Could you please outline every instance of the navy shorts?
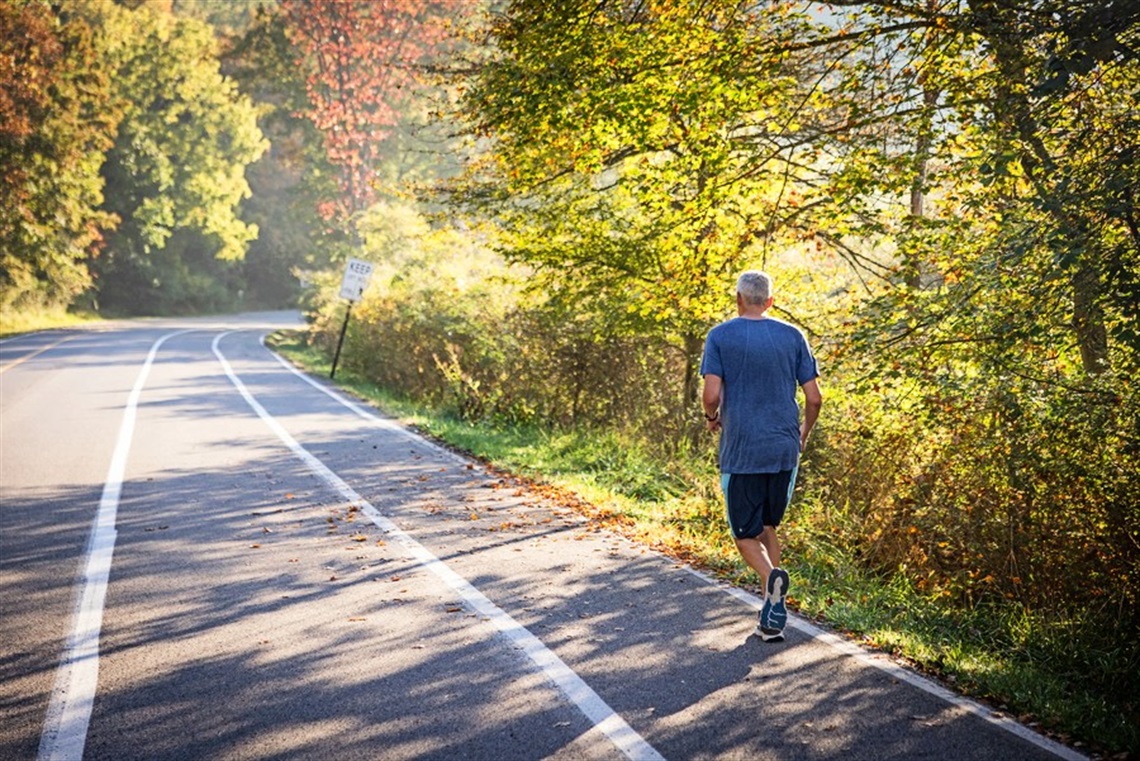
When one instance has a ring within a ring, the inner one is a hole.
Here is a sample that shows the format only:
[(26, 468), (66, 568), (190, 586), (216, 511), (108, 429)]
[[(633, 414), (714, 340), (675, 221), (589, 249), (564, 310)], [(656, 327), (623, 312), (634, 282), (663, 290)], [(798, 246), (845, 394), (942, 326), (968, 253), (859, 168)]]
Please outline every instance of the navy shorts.
[(721, 482), (726, 501), (728, 522), (735, 538), (740, 539), (757, 537), (764, 532), (764, 526), (779, 526), (790, 502), (795, 483), (797, 468), (790, 470), (773, 473), (739, 474), (722, 474)]

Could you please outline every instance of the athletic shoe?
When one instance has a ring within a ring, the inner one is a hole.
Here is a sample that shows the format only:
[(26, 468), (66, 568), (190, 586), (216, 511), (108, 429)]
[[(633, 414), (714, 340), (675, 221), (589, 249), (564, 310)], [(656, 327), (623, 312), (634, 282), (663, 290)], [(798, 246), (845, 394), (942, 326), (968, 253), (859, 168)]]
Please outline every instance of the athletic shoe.
[(787, 618), (787, 611), (785, 602), (790, 582), (787, 572), (779, 568), (774, 568), (769, 576), (767, 584), (764, 607), (761, 612), (761, 624), (763, 628), (782, 631), (786, 624)]
[(771, 624), (771, 619), (772, 603), (765, 593), (763, 604), (758, 618), (757, 629), (758, 632), (765, 629), (772, 630), (776, 630)]
[(784, 640), (784, 634), (782, 630), (765, 628), (758, 625), (756, 631), (756, 632), (764, 642), (778, 642)]

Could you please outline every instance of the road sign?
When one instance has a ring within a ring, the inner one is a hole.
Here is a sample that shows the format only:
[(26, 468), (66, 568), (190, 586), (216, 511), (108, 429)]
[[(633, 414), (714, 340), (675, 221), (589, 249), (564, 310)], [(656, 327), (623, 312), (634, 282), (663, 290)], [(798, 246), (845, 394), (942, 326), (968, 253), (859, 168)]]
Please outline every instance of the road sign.
[(360, 300), (370, 280), (374, 267), (372, 263), (350, 257), (347, 263), (340, 290), (340, 297), (354, 303)]

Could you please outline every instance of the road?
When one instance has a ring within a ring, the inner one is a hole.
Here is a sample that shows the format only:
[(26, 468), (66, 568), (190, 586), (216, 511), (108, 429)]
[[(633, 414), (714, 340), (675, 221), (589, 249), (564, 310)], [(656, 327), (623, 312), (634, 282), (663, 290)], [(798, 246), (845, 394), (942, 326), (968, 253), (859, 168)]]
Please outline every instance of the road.
[(0, 341), (0, 759), (624, 759), (948, 759), (990, 761), (1083, 757), (805, 622), (794, 618), (786, 643), (763, 643), (752, 633), (759, 600), (586, 522), (582, 517), (421, 438), (325, 384), (294, 371), (260, 342), (266, 332), (298, 322), (295, 314), (273, 313), (224, 318), (122, 322), (89, 329), (46, 332)]

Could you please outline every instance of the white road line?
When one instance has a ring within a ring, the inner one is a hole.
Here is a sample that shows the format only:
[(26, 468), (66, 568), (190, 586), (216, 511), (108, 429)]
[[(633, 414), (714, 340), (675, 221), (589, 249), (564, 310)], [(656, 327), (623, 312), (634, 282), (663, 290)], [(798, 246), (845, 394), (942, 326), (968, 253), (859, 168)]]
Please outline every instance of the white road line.
[[(381, 514), (366, 500), (327, 466), (298, 443), (254, 397), (237, 375), (219, 349), (219, 343), (228, 333), (223, 333), (213, 340), (213, 350), (230, 380), (254, 411), (295, 455), (347, 501), (359, 506), (375, 525), (404, 547), (410, 555), (462, 597), (469, 606), (491, 622), (517, 648), (523, 651), (611, 742), (629, 758), (635, 761), (664, 761), (663, 757), (619, 716), (610, 706), (552, 651), (535, 636), (418, 542)], [(394, 429), (407, 434), (403, 429), (393, 425)], [(366, 415), (383, 423), (388, 422)]]
[[(360, 417), (370, 421), (385, 429), (400, 435), (417, 444), (428, 447), (460, 464), (467, 464), (471, 461), (411, 431), (390, 419), (382, 416), (350, 400), (342, 394), (299, 370), (278, 354), (271, 351), (271, 356), (287, 370), (319, 391), (325, 394)], [(264, 348), (264, 334), (261, 338), (261, 344)]]
[[(865, 664), (884, 671), (897, 679), (938, 697), (952, 705), (960, 707), (1009, 732), (1067, 761), (1089, 761), (1089, 757), (1052, 740), (1015, 721), (998, 714), (981, 704), (963, 697), (937, 683), (898, 665), (885, 656), (872, 653), (826, 631), (797, 616), (789, 615), (789, 625)], [(426, 444), (459, 460), (459, 456), (358, 405), (297, 369), (274, 351), (271, 355), (284, 367), (308, 383), (348, 408), (359, 416), (401, 433), (419, 443)], [(727, 585), (689, 566), (685, 566), (688, 571), (710, 585), (719, 588), (758, 611), (763, 603), (761, 598), (741, 589)]]
[[(888, 656), (870, 652), (814, 625), (798, 616), (788, 615), (788, 625), (867, 665), (888, 673), (892, 677), (937, 697), (954, 706), (959, 707), (1067, 761), (1089, 761), (1089, 757), (1045, 737), (1023, 725), (991, 710), (981, 704), (963, 697), (935, 682), (905, 668), (890, 660)], [(720, 588), (730, 595), (759, 611), (764, 602), (760, 597), (739, 588), (727, 585), (690, 566), (685, 566), (686, 570), (709, 584)]]
[(63, 658), (57, 670), (51, 698), (46, 715), (37, 757), (38, 761), (81, 761), (97, 685), (99, 662), (99, 645), (104, 603), (117, 533), (115, 524), (126, 464), (134, 430), (140, 396), (159, 348), (167, 339), (192, 331), (182, 330), (162, 336), (152, 346), (128, 398), (92, 531), (81, 566), (83, 585), (74, 610), (72, 627)]

